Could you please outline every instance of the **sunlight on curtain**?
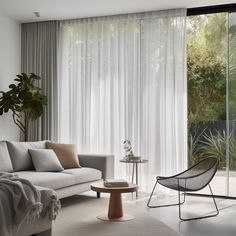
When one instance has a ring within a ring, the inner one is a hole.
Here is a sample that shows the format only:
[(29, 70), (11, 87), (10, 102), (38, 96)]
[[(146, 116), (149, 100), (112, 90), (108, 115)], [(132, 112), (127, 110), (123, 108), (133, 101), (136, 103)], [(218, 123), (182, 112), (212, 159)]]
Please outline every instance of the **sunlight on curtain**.
[(186, 11), (181, 9), (150, 13), (119, 16), (92, 18), (61, 22), (59, 56), (60, 61), (59, 70), (59, 119), (59, 141), (77, 143), (79, 153), (113, 153), (115, 157), (115, 173), (116, 177), (128, 178), (130, 174), (130, 168), (119, 161), (123, 156), (123, 142), (126, 138), (131, 140), (135, 154), (149, 160), (147, 164), (141, 164), (141, 186), (150, 189), (157, 174), (173, 174), (186, 167), (187, 159), (187, 142), (186, 71), (185, 42), (185, 25)]

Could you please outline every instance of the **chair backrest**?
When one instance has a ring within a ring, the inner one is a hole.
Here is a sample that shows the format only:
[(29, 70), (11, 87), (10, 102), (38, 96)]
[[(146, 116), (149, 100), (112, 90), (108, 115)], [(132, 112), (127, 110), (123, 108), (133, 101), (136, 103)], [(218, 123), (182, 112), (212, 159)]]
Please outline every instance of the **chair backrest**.
[(185, 180), (181, 180), (181, 184), (183, 187), (183, 183), (186, 187), (187, 191), (195, 191), (200, 190), (210, 183), (216, 172), (219, 164), (219, 162), (218, 158), (213, 157), (209, 157), (200, 161), (196, 164), (191, 167), (187, 170), (178, 175), (178, 177), (185, 178)]

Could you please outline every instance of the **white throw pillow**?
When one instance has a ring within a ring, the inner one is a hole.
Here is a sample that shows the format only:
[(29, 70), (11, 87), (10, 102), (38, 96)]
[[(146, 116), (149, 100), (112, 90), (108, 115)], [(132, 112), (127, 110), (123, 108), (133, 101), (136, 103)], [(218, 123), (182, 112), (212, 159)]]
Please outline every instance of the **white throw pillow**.
[(50, 172), (50, 171), (54, 172), (63, 171), (64, 169), (60, 163), (54, 151), (49, 149), (29, 149), (29, 152), (32, 158), (33, 164), (37, 172)]

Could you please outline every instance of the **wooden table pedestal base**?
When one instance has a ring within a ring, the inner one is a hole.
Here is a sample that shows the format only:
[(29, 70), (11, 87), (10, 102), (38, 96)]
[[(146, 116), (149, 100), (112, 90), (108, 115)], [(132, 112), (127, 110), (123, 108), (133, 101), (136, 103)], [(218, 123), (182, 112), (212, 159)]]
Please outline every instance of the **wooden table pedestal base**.
[(104, 213), (104, 214), (99, 215), (95, 218), (105, 221), (110, 221), (119, 222), (128, 221), (134, 219), (135, 217), (131, 215), (126, 214), (119, 218), (109, 218), (107, 214)]
[(134, 216), (126, 214), (124, 216), (123, 211), (122, 202), (121, 193), (117, 192), (113, 193), (110, 193), (109, 207), (108, 214), (105, 214), (97, 216), (98, 219), (106, 221), (126, 221), (134, 219)]
[(110, 193), (110, 196), (108, 213), (106, 214), (101, 215), (97, 216), (98, 219), (106, 221), (117, 221), (119, 222), (126, 221), (134, 219), (134, 216), (123, 214), (122, 199), (121, 193), (126, 193), (133, 192), (137, 191), (137, 185), (131, 183), (130, 182), (128, 187), (105, 187), (103, 183), (93, 183), (95, 184), (91, 184), (91, 190), (98, 192)]

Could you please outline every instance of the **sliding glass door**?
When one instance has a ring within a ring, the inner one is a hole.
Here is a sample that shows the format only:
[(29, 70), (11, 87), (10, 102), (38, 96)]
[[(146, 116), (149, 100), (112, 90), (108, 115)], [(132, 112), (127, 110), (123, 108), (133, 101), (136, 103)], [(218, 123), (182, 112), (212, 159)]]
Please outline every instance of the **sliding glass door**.
[[(212, 182), (213, 191), (215, 195), (219, 195), (236, 197), (236, 101), (236, 13), (218, 13), (214, 14), (192, 16), (188, 18), (188, 49), (187, 53), (188, 57), (188, 148), (189, 166), (208, 156), (215, 156), (219, 158), (220, 162), (219, 168)], [(205, 189), (199, 193), (208, 194), (207, 189)]]

